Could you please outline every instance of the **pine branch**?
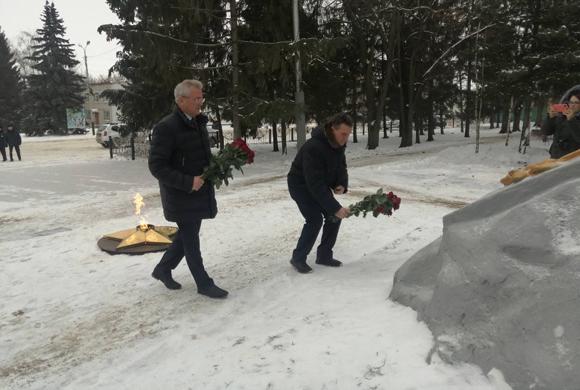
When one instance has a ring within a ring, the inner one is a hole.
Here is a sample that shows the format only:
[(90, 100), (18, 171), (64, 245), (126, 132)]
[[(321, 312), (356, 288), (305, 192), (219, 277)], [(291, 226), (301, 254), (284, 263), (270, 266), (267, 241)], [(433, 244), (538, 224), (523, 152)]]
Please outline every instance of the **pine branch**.
[(498, 23), (492, 23), (468, 35), (461, 39), (451, 46), (438, 58), (435, 61), (423, 75), (423, 78), (425, 78), (446, 55), (450, 53), (453, 49), (466, 40), (482, 32), (491, 27), (495, 26)]
[(107, 29), (111, 31), (119, 32), (136, 33), (140, 33), (154, 36), (170, 40), (176, 42), (184, 44), (191, 45), (199, 47), (207, 47), (212, 48), (221, 47), (225, 47), (230, 45), (230, 43), (219, 43), (213, 44), (197, 43), (181, 39), (175, 38), (169, 35), (158, 33), (153, 31), (145, 30), (134, 29), (124, 28), (119, 26), (113, 25), (103, 25), (98, 28), (99, 33), (100, 32)]

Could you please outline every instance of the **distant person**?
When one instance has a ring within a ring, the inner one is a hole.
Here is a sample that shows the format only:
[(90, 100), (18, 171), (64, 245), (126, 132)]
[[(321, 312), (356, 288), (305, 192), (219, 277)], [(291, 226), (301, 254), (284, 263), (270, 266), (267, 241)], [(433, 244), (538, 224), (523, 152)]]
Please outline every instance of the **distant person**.
[(15, 129), (13, 125), (9, 125), (7, 128), (6, 139), (9, 149), (10, 161), (14, 161), (13, 156), (13, 150), (15, 150), (19, 161), (21, 161), (21, 157), (20, 146), (22, 141), (19, 132)]
[(4, 131), (1, 125), (0, 127), (0, 153), (2, 156), (4, 162), (7, 161), (6, 148), (7, 145)]
[(580, 88), (568, 91), (562, 101), (568, 106), (561, 114), (554, 111), (551, 104), (548, 109), (548, 119), (542, 127), (542, 131), (544, 135), (553, 135), (553, 141), (549, 151), (551, 159), (557, 159), (565, 155), (580, 149)]
[(335, 198), (333, 194), (345, 194), (348, 187), (348, 176), (345, 155), (346, 144), (352, 131), (352, 119), (346, 114), (337, 114), (326, 123), (323, 129), (317, 128), (313, 130), (312, 136), (299, 150), (292, 164), (287, 178), (290, 196), (297, 204), (299, 210), (304, 218), (305, 222), (290, 262), (293, 267), (300, 273), (309, 273), (313, 269), (306, 263), (307, 257), (315, 243), (321, 227), (323, 229), (321, 242), (317, 249), (316, 264), (334, 267), (338, 267), (343, 264), (333, 257), (333, 248), (336, 242), (340, 226), (341, 220), (349, 215), (349, 209), (342, 206)]
[(206, 127), (208, 118), (200, 112), (204, 101), (203, 94), (203, 84), (197, 80), (183, 80), (174, 88), (174, 96), (177, 107), (173, 113), (165, 117), (154, 127), (148, 163), (150, 171), (159, 182), (162, 206), (166, 220), (178, 223), (179, 232), (153, 271), (152, 276), (160, 281), (169, 289), (180, 289), (181, 285), (173, 279), (172, 272), (184, 257), (196, 283), (198, 293), (213, 298), (225, 298), (229, 292), (216, 286), (205, 270), (201, 253), (199, 233), (203, 219), (212, 219), (217, 215), (217, 209), (214, 188), (211, 182), (204, 182), (202, 175), (204, 168), (209, 165), (211, 154), (208, 133)]

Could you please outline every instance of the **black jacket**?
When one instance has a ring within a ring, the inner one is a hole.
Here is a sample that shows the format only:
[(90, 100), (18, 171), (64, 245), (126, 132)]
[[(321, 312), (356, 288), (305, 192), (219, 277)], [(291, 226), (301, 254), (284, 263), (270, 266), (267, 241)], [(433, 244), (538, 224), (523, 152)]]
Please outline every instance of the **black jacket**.
[(153, 129), (149, 159), (149, 168), (151, 172), (159, 181), (161, 197), (164, 213), (167, 220), (177, 222), (185, 222), (194, 219), (203, 219), (214, 218), (217, 213), (217, 207), (213, 185), (208, 181), (197, 191), (192, 191), (194, 176), (202, 175), (204, 167), (209, 165), (211, 154), (206, 126), (208, 119), (202, 113), (190, 121), (180, 110), (176, 111), (162, 119)]
[(542, 121), (541, 130), (542, 135), (546, 136), (555, 134), (557, 124), (563, 120), (563, 118), (565, 119), (562, 115), (558, 115), (554, 117), (550, 117), (547, 115), (545, 119)]
[(298, 152), (291, 166), (288, 176), (288, 183), (290, 188), (295, 191), (307, 192), (321, 207), (328, 215), (334, 215), (341, 207), (338, 201), (334, 198), (332, 190), (341, 184), (345, 189), (345, 193), (348, 186), (348, 178), (347, 167), (345, 157), (345, 146), (339, 147), (333, 147), (322, 129), (318, 128), (312, 131), (312, 138), (305, 142), (305, 143)]
[(2, 130), (0, 130), (0, 148), (5, 148), (7, 145), (4, 131)]
[(548, 119), (542, 126), (543, 133), (547, 135), (554, 135), (552, 144), (549, 151), (551, 159), (557, 159), (565, 155), (580, 149), (580, 118), (577, 117), (569, 120), (562, 116)]
[(21, 137), (18, 131), (14, 130), (10, 131), (6, 131), (5, 136), (8, 146), (17, 146), (21, 145)]

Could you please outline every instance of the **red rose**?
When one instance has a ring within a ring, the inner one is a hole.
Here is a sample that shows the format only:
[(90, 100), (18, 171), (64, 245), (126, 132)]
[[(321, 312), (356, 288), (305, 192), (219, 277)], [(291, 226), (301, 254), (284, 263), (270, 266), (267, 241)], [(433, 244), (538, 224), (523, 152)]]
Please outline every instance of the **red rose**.
[(253, 163), (255, 154), (255, 152), (251, 150), (245, 141), (241, 138), (236, 138), (231, 144), (232, 148), (238, 149), (242, 151), (246, 154), (247, 160), (246, 162), (249, 164)]

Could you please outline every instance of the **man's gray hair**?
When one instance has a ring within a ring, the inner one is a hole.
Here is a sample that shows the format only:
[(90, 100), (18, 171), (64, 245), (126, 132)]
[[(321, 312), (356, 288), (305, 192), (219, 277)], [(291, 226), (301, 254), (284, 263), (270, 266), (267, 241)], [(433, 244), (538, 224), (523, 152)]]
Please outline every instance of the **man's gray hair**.
[(198, 80), (192, 79), (186, 79), (181, 82), (177, 84), (174, 90), (174, 96), (176, 103), (179, 97), (184, 97), (189, 96), (193, 88), (201, 90), (203, 89), (203, 83)]

